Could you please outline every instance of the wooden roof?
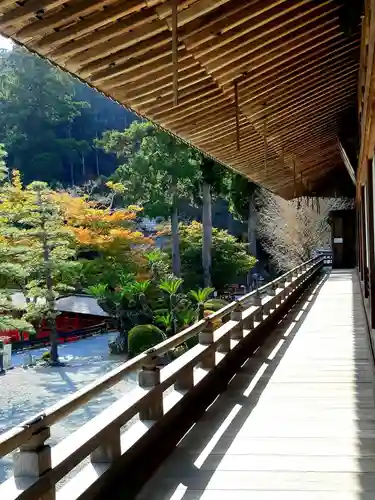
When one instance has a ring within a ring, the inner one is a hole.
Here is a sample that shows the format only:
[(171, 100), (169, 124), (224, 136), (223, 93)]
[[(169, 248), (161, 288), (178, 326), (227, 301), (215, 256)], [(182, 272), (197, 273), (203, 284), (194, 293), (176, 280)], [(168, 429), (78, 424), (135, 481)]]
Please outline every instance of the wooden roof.
[(342, 111), (355, 105), (358, 67), (359, 34), (345, 35), (339, 23), (340, 1), (333, 0), (88, 0), (0, 0), (0, 32), (71, 72), (108, 95), (181, 137), (225, 164), (243, 173), (253, 180), (287, 197), (298, 191), (309, 190), (331, 169), (340, 166), (346, 176), (337, 142), (339, 118)]

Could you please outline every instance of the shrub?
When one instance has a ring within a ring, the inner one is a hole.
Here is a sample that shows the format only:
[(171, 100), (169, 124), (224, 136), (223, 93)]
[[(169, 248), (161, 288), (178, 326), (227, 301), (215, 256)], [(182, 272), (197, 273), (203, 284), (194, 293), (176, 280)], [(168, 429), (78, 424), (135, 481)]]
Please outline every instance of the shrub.
[[(231, 235), (226, 231), (213, 228), (212, 237), (212, 267), (211, 271), (212, 285), (219, 292), (224, 289), (227, 285), (238, 281), (240, 276), (245, 276), (248, 272), (256, 263), (256, 259), (248, 254), (246, 248), (246, 244), (241, 243), (238, 239)], [(201, 287), (203, 283), (202, 260), (202, 224), (193, 221), (191, 224), (180, 224), (180, 245), (182, 276), (184, 280), (185, 289)]]
[(211, 310), (215, 312), (223, 308), (224, 306), (228, 305), (228, 302), (223, 299), (211, 299), (206, 302), (205, 303), (205, 309), (207, 309)]
[(160, 330), (157, 326), (149, 324), (144, 325), (138, 325), (134, 327), (129, 331), (128, 336), (128, 347), (130, 356), (135, 356), (148, 349), (156, 345), (166, 339), (166, 337), (162, 330)]
[(51, 360), (51, 355), (49, 351), (47, 351), (42, 354), (40, 359), (45, 362), (50, 362)]
[[(215, 329), (219, 328), (222, 324), (222, 323), (221, 319), (216, 319), (212, 321), (214, 328)], [(204, 317), (206, 318), (215, 312), (216, 311), (210, 310), (205, 310), (204, 313)]]

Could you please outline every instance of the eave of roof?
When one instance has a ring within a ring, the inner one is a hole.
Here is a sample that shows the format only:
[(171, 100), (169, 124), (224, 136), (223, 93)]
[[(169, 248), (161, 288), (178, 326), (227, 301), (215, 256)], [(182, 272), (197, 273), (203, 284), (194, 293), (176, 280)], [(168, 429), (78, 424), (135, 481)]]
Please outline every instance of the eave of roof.
[[(360, 37), (358, 32), (347, 38), (342, 32), (339, 21), (340, 2), (332, 0), (180, 0), (177, 4), (177, 65), (173, 64), (173, 36), (172, 1), (160, 0), (29, 0), (16, 4), (8, 0), (0, 0), (0, 32), (65, 69), (129, 108), (150, 119), (223, 163), (276, 192), (288, 197), (298, 193), (309, 192), (329, 170), (340, 167), (346, 176), (337, 141), (340, 112), (356, 105)], [(176, 96), (174, 80), (177, 74), (178, 92)]]

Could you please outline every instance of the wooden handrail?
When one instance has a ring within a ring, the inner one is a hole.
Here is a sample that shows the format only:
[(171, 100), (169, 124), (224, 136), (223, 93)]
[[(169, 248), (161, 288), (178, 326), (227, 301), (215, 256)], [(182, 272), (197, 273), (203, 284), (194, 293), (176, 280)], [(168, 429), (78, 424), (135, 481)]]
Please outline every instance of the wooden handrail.
[[(92, 461), (98, 460), (111, 461), (107, 455), (113, 452), (114, 456), (124, 454), (120, 444), (120, 427), (136, 414), (140, 415), (141, 420), (156, 421), (163, 417), (163, 392), (174, 384), (187, 391), (195, 385), (193, 374), (199, 364), (204, 369), (199, 376), (204, 376), (221, 361), (225, 354), (265, 318), (271, 316), (288, 296), (323, 265), (323, 257), (318, 256), (299, 266), (237, 301), (231, 303), (214, 313), (125, 363), (32, 418), (0, 435), (0, 456), (4, 456), (19, 447), (20, 451), (15, 455), (14, 470), (15, 475), (0, 486), (0, 498), (13, 499), (36, 499), (55, 488), (55, 484), (87, 456), (91, 454)], [(139, 370), (139, 387), (132, 391), (81, 427), (72, 435), (53, 448), (51, 452), (45, 441), (49, 436), (49, 427), (117, 383), (127, 374)], [(200, 343), (161, 369), (157, 366), (159, 357), (198, 334)], [(266, 291), (273, 286), (273, 294), (259, 301), (257, 305), (247, 305), (251, 297), (258, 297), (259, 290)], [(112, 452), (108, 451), (107, 437), (110, 428), (115, 437)], [(215, 329), (214, 321), (230, 315), (231, 319)], [(49, 453), (49, 460), (32, 460), (42, 452)], [(19, 488), (20, 478), (27, 477), (26, 486)], [(41, 469), (42, 462), (47, 469)]]

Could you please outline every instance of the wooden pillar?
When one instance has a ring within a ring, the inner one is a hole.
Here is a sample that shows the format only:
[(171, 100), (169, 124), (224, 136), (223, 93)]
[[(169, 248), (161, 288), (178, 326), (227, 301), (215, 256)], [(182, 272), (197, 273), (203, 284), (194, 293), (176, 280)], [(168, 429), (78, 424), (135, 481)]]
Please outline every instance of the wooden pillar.
[(371, 328), (375, 328), (375, 253), (374, 230), (374, 204), (373, 163), (370, 159), (367, 166), (368, 170), (367, 183), (367, 200), (368, 208), (367, 206), (368, 228), (368, 249), (369, 253), (368, 257), (369, 287)]
[(362, 279), (363, 268), (362, 263), (362, 255), (361, 234), (361, 229), (360, 231), (361, 223), (360, 215), (361, 211), (361, 203), (359, 199), (357, 199), (356, 202), (356, 249), (357, 253), (356, 256), (356, 260), (360, 277)]
[(363, 277), (362, 277), (364, 284), (364, 289), (365, 297), (368, 298), (368, 282), (367, 259), (367, 244), (366, 237), (367, 239), (366, 230), (366, 221), (365, 198), (365, 187), (363, 184), (361, 187), (361, 223), (362, 245), (362, 250), (363, 272)]

